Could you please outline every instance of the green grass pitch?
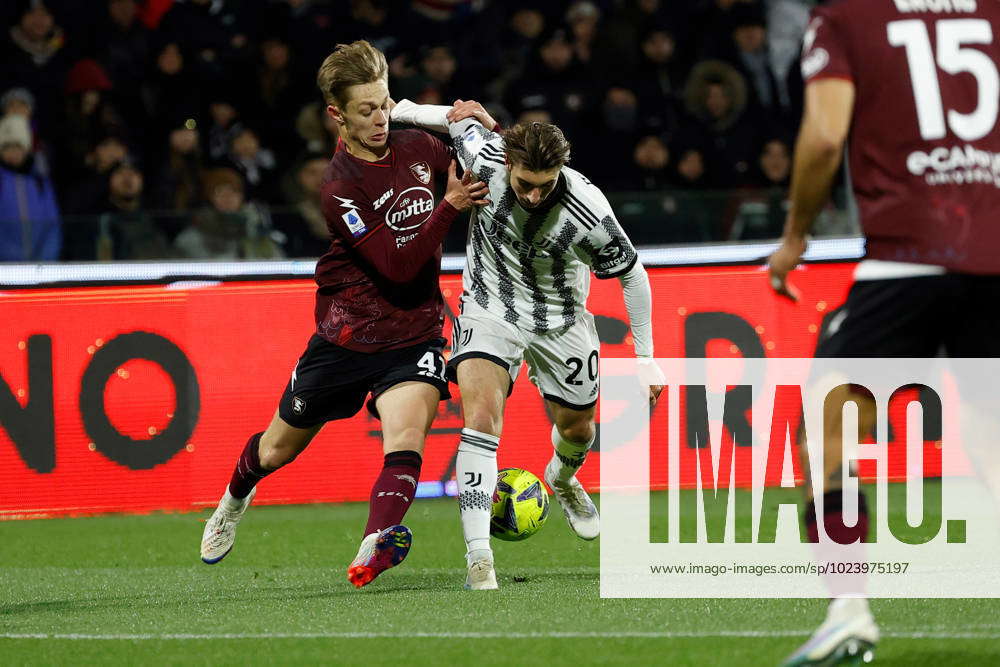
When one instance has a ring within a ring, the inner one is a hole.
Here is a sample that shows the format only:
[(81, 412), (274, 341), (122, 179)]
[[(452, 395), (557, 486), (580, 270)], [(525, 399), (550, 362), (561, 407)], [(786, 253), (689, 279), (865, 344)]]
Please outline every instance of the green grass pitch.
[[(345, 580), (345, 568), (355, 553), (366, 513), (366, 504), (252, 508), (241, 525), (235, 549), (222, 563), (207, 567), (197, 558), (200, 536), (207, 513), (0, 522), (0, 664), (218, 664), (456, 665), (468, 664), (565, 665), (775, 665), (802, 642), (821, 620), (825, 606), (822, 600), (601, 600), (598, 594), (598, 543), (584, 543), (571, 534), (556, 506), (546, 528), (525, 543), (496, 543), (500, 591), (473, 593), (464, 591), (463, 543), (454, 499), (417, 500), (406, 519), (414, 534), (414, 547), (407, 561), (358, 592)], [(875, 600), (871, 603), (885, 635), (876, 654), (877, 665), (988, 665), (1000, 661), (1000, 602), (993, 600)]]

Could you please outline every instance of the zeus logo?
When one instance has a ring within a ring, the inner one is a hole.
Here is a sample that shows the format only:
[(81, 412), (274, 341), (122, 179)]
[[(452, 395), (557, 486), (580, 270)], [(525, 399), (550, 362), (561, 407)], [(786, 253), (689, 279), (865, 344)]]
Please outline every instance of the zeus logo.
[(357, 210), (357, 207), (354, 203), (352, 199), (348, 199), (340, 197), (336, 195), (331, 195), (336, 199), (340, 201), (343, 208), (350, 210)]
[(381, 195), (373, 204), (373, 210), (377, 210), (392, 196), (394, 192), (394, 188), (390, 188), (390, 189)]

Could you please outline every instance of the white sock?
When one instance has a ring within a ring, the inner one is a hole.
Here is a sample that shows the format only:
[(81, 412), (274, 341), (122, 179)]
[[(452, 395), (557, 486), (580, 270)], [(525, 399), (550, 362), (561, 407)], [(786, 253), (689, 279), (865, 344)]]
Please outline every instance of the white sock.
[(555, 450), (553, 460), (558, 463), (556, 479), (562, 482), (566, 481), (573, 477), (582, 466), (586, 458), (588, 452), (596, 437), (596, 428), (594, 437), (585, 443), (577, 443), (564, 439), (560, 434), (557, 427), (553, 425), (551, 436), (553, 446)]
[(490, 551), (490, 523), (492, 508), (492, 497), (496, 487), (497, 473), (496, 451), (499, 444), (499, 437), (463, 427), (456, 462), (456, 470), (459, 505), (463, 530), (468, 553), (479, 550)]
[(832, 617), (837, 616), (841, 617), (845, 616), (870, 614), (870, 610), (867, 598), (859, 595), (851, 595), (839, 596), (831, 600), (828, 607), (828, 616)]
[(225, 492), (220, 502), (224, 509), (231, 512), (238, 511), (243, 508), (245, 499), (238, 499), (232, 496), (229, 489), (228, 484), (227, 484)]

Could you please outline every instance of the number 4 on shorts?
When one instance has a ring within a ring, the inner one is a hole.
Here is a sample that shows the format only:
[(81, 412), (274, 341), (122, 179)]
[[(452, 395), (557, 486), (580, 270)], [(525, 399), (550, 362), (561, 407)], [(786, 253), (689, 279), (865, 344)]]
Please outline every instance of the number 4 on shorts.
[(416, 364), (421, 369), (420, 374), (439, 378), (443, 379), (444, 375), (444, 368), (443, 359), (438, 363), (439, 359), (438, 355), (432, 351), (427, 351)]

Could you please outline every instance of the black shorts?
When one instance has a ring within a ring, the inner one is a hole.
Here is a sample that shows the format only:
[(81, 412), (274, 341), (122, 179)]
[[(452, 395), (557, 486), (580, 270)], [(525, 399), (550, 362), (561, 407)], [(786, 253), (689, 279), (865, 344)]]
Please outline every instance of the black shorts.
[(408, 381), (424, 382), (438, 388), (441, 401), (450, 398), (448, 384), (444, 378), (445, 361), (442, 352), (445, 342), (444, 338), (438, 338), (406, 348), (370, 353), (357, 352), (336, 346), (314, 333), (297, 364), (280, 400), (279, 414), (284, 421), (296, 428), (309, 428), (329, 421), (351, 417), (358, 413), (370, 393), (367, 409), (378, 419), (375, 399), (394, 385)]
[(1000, 356), (1000, 277), (951, 273), (942, 275), (859, 281), (854, 283), (844, 305), (824, 317), (815, 357), (932, 358), (942, 353), (949, 357), (984, 358)]

